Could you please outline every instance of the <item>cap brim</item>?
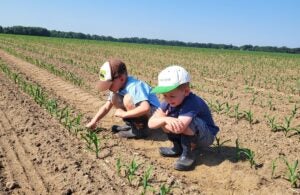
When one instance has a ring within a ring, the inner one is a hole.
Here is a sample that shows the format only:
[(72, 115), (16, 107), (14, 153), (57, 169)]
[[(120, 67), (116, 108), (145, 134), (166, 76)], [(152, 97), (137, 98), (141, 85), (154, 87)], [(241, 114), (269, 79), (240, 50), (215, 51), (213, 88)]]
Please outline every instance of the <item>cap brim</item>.
[(99, 91), (104, 91), (108, 90), (111, 86), (112, 85), (112, 81), (98, 81), (97, 84), (97, 86), (96, 86)]
[(151, 93), (161, 94), (162, 93), (166, 93), (171, 91), (177, 88), (179, 85), (174, 85), (172, 86), (158, 86), (153, 89), (152, 89)]

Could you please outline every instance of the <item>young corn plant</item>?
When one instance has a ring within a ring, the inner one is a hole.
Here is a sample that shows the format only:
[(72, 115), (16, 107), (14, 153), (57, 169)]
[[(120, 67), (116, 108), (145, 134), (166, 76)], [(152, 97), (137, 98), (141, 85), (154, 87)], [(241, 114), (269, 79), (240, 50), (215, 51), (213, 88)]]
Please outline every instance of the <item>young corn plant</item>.
[(285, 136), (287, 136), (287, 134), (291, 131), (296, 131), (299, 129), (292, 127), (291, 128), (291, 124), (293, 117), (293, 116), (286, 117), (285, 115), (284, 120), (285, 118), (285, 123), (279, 127), (280, 129), (280, 130), (284, 131)]
[(227, 101), (225, 104), (225, 113), (228, 115), (229, 114), (232, 107), (232, 106), (229, 105)]
[(160, 189), (159, 194), (162, 195), (166, 195), (171, 193), (171, 189), (169, 185), (169, 187), (165, 184), (164, 184), (160, 186)]
[(79, 134), (77, 133), (84, 130), (83, 129), (80, 124), (81, 124), (81, 120), (83, 115), (80, 113), (74, 118), (73, 118), (72, 122), (73, 126), (73, 128), (75, 135)]
[(82, 135), (82, 138), (86, 141), (86, 145), (87, 149), (95, 153), (97, 159), (99, 157), (100, 147), (100, 139), (98, 138), (96, 133), (91, 131), (86, 131), (88, 132), (84, 135)]
[(287, 179), (289, 181), (292, 187), (297, 188), (298, 186), (298, 182), (300, 179), (300, 171), (298, 169), (298, 160), (296, 160), (293, 164), (288, 162), (286, 158), (283, 156), (279, 156), (279, 157), (274, 160), (273, 159), (272, 166), (272, 178), (274, 178), (276, 166), (276, 161), (279, 159), (281, 159), (285, 164), (288, 170), (287, 173), (287, 178), (284, 179)]
[(252, 127), (252, 125), (254, 121), (253, 114), (254, 113), (250, 110), (248, 111), (243, 111), (245, 119), (249, 122), (251, 129)]
[(148, 189), (152, 189), (152, 187), (150, 183), (149, 184), (149, 180), (151, 179), (152, 170), (152, 167), (150, 166), (146, 171), (143, 176), (142, 183), (143, 181), (143, 193), (141, 194), (145, 194), (147, 190)]
[(243, 113), (239, 111), (239, 104), (235, 105), (234, 106), (234, 114), (233, 115), (236, 120), (237, 123), (242, 117), (243, 119), (244, 115)]
[(292, 117), (295, 117), (297, 113), (297, 111), (299, 107), (298, 108), (296, 104), (295, 104), (293, 109), (292, 112)]
[(239, 145), (238, 139), (236, 139), (236, 156), (237, 160), (241, 160), (245, 159), (249, 161), (251, 169), (254, 166), (256, 169), (258, 166), (258, 164), (256, 163), (254, 159), (255, 155), (254, 151), (250, 150), (252, 149), (245, 148), (241, 148)]
[(213, 144), (213, 145), (217, 150), (218, 153), (221, 153), (221, 149), (223, 145), (227, 142), (232, 141), (229, 139), (221, 142), (220, 139), (221, 138), (216, 137), (216, 144)]
[(279, 126), (280, 125), (276, 124), (276, 119), (274, 115), (273, 117), (267, 116), (268, 124), (273, 132), (281, 131), (280, 130)]
[(125, 165), (127, 168), (127, 178), (130, 184), (131, 185), (136, 173), (136, 172), (138, 169), (140, 165), (141, 164), (137, 164), (137, 163), (134, 158), (129, 165)]
[(45, 105), (47, 110), (48, 110), (51, 115), (53, 115), (57, 112), (58, 106), (57, 101), (54, 99), (49, 99), (46, 103)]
[(121, 170), (122, 166), (123, 166), (120, 158), (118, 158), (116, 162), (116, 164), (117, 174), (120, 175)]

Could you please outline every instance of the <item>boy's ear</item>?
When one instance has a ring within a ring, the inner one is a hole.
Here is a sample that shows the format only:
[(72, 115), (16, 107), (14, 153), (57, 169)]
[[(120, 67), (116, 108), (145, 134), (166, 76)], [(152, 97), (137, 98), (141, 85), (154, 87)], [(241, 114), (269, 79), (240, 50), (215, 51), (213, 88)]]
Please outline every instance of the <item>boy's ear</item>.
[(121, 74), (120, 76), (120, 80), (122, 83), (126, 81), (127, 77), (125, 74)]
[(190, 91), (190, 87), (186, 87), (184, 88), (185, 96), (188, 96), (191, 90)]

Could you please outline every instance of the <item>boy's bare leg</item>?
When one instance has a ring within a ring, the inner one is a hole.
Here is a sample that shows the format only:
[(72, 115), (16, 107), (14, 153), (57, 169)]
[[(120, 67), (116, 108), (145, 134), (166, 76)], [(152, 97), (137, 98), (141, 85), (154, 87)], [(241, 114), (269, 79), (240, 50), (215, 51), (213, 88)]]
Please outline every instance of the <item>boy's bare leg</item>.
[[(128, 132), (122, 131), (124, 132), (119, 132), (119, 136), (121, 137), (132, 138), (139, 138), (146, 137), (147, 133), (147, 118), (149, 118), (145, 115), (146, 116), (137, 117), (139, 118), (126, 119), (123, 121), (128, 121), (131, 125), (131, 131), (126, 131)], [(123, 109), (126, 110), (131, 110), (135, 108), (136, 106), (134, 105), (133, 98), (128, 94), (127, 94), (123, 97), (121, 106), (123, 106)], [(119, 106), (120, 101), (119, 99), (115, 99)]]

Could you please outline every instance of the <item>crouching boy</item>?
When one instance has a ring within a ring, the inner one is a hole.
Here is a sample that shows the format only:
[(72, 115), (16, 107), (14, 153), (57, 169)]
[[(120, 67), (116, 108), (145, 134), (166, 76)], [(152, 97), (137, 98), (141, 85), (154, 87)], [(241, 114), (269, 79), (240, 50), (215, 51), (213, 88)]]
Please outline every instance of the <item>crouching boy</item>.
[(212, 144), (219, 129), (215, 124), (208, 106), (203, 99), (191, 92), (189, 84), (190, 82), (190, 75), (185, 69), (179, 66), (170, 66), (161, 71), (158, 77), (158, 86), (153, 89), (152, 92), (158, 94), (162, 94), (164, 98), (165, 102), (162, 103), (161, 106), (153, 115), (149, 120), (148, 124), (150, 128), (154, 129), (158, 128), (162, 128), (165, 133), (167, 133), (168, 139), (173, 143), (173, 147), (160, 147), (159, 151), (162, 156), (170, 157), (181, 156), (175, 163), (174, 168), (177, 170), (183, 170), (183, 171), (192, 169), (195, 161), (195, 155), (192, 150), (199, 147), (206, 147)]
[(159, 106), (160, 104), (155, 94), (150, 93), (152, 88), (146, 83), (133, 77), (128, 75), (125, 63), (118, 59), (110, 59), (100, 67), (98, 89), (101, 91), (109, 90), (109, 95), (107, 101), (99, 109), (99, 110), (90, 122), (85, 126), (89, 128), (95, 128), (98, 121), (102, 119), (111, 109), (114, 105), (116, 109), (114, 116), (122, 118), (127, 125), (119, 126), (116, 125), (112, 126), (112, 131), (121, 137), (126, 138), (134, 138), (138, 139), (147, 137), (148, 127), (148, 119)]

